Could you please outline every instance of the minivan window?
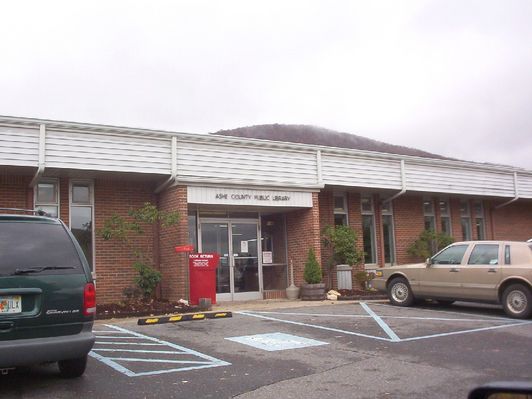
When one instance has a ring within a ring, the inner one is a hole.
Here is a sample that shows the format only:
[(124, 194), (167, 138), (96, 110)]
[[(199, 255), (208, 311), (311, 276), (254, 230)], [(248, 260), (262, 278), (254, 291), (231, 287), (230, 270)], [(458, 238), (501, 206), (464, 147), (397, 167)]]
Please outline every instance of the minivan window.
[(449, 247), (445, 249), (441, 252), (432, 258), (432, 264), (461, 264), (462, 259), (468, 247), (467, 245), (454, 245), (456, 246)]
[(78, 253), (70, 237), (61, 224), (26, 222), (11, 222), (0, 222), (0, 275), (13, 275), (17, 269), (64, 267), (69, 268), (56, 270), (44, 270), (38, 274), (58, 274), (77, 273), (82, 267)]

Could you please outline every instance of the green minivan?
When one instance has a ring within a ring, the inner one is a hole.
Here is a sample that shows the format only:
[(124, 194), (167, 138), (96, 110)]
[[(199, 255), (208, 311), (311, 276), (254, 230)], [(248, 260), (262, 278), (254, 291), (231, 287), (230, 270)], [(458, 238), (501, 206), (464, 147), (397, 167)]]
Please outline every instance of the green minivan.
[(38, 214), (28, 215), (12, 212), (0, 211), (0, 370), (4, 375), (9, 370), (17, 367), (57, 361), (61, 376), (68, 378), (79, 377), (84, 373), (87, 362), (87, 356), (94, 344), (95, 339), (92, 328), (96, 311), (95, 286), (88, 263), (80, 247), (72, 234), (62, 221)]

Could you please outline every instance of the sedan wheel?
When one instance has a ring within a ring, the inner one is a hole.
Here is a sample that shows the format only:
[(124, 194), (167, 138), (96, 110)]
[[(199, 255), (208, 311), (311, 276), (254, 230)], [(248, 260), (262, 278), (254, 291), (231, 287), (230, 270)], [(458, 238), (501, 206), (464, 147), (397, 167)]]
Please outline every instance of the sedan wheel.
[(413, 304), (414, 298), (407, 280), (401, 277), (393, 279), (390, 283), (388, 287), (388, 296), (390, 300), (393, 305), (402, 306), (409, 306)]
[(514, 318), (524, 319), (530, 317), (532, 313), (532, 295), (529, 289), (523, 285), (519, 284), (512, 284), (504, 290), (503, 297), (503, 306), (507, 315)]

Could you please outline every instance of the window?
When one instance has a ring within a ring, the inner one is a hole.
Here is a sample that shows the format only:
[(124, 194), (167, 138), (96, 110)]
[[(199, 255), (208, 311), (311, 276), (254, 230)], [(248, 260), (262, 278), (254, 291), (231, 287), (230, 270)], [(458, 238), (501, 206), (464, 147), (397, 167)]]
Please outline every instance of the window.
[(462, 240), (465, 241), (471, 240), (471, 221), (469, 205), (468, 201), (465, 200), (461, 200), (460, 203), (461, 228), (462, 230)]
[(347, 213), (347, 203), (345, 194), (334, 194), (334, 226), (346, 225), (348, 224)]
[(468, 247), (467, 245), (455, 245), (445, 249), (436, 255), (432, 259), (432, 264), (461, 264), (462, 259)]
[(428, 230), (435, 231), (435, 218), (434, 203), (432, 199), (428, 198), (423, 198), (423, 202), (424, 222), (425, 230)]
[(70, 187), (70, 228), (82, 249), (92, 271), (94, 271), (94, 247), (93, 228), (94, 224), (93, 193), (93, 184), (89, 181), (72, 181)]
[(59, 185), (57, 180), (46, 180), (38, 183), (34, 191), (34, 195), (35, 209), (43, 211), (55, 218), (59, 217)]
[(473, 265), (498, 265), (498, 255), (499, 245), (489, 244), (479, 244), (474, 247), (469, 258), (468, 264)]
[(484, 240), (485, 238), (485, 231), (484, 212), (483, 205), (482, 201), (478, 200), (473, 202), (473, 208), (475, 220), (475, 226), (478, 240)]
[(395, 261), (394, 230), (393, 219), (392, 202), (387, 202), (382, 204), (382, 218), (384, 246), (384, 258), (386, 264), (393, 264)]
[(368, 195), (363, 195), (361, 198), (361, 206), (363, 234), (364, 260), (365, 264), (373, 264), (377, 263), (376, 255), (375, 234), (375, 219), (373, 203), (372, 197)]
[(505, 263), (506, 265), (510, 265), (511, 263), (511, 258), (510, 245), (506, 245), (505, 248)]
[(439, 202), (440, 211), (441, 231), (449, 236), (452, 235), (451, 228), (451, 217), (449, 204), (448, 200), (444, 199), (440, 199)]
[(194, 251), (198, 251), (197, 238), (197, 210), (193, 210), (188, 212), (188, 226), (189, 240), (189, 244), (192, 244), (194, 247)]

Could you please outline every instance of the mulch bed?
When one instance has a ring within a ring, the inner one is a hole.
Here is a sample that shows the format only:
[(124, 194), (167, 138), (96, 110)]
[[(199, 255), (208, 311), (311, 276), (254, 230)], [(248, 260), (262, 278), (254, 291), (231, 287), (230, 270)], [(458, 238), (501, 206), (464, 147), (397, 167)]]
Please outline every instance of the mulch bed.
[(122, 303), (97, 305), (97, 312), (96, 319), (100, 320), (105, 319), (143, 316), (160, 315), (184, 313), (194, 312), (199, 310), (199, 308), (195, 306), (190, 306), (182, 303), (157, 300), (139, 300), (130, 300)]
[(358, 289), (350, 290), (342, 289), (337, 291), (342, 295), (337, 300), (360, 300), (364, 299), (368, 300), (381, 299), (387, 299), (386, 294), (380, 293), (376, 291)]

